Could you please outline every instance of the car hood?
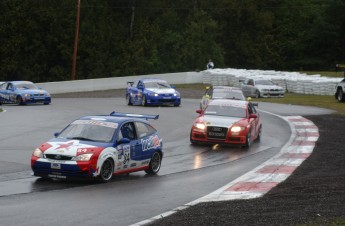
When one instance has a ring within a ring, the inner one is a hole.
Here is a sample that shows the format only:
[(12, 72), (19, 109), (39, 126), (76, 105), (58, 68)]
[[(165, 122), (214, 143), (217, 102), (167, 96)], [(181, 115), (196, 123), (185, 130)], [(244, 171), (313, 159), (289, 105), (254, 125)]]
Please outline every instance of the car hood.
[(213, 115), (204, 115), (203, 119), (206, 125), (209, 126), (227, 127), (229, 128), (230, 127), (235, 123), (244, 119), (241, 118), (235, 117), (217, 116)]
[(52, 140), (47, 142), (43, 144), (39, 147), (41, 151), (43, 151), (45, 155), (50, 154), (61, 155), (76, 156), (87, 153), (98, 153), (104, 149), (106, 147), (100, 146), (96, 146), (85, 143), (78, 140), (66, 140), (54, 139)]
[(175, 94), (176, 92), (176, 90), (172, 88), (162, 88), (164, 89), (160, 88), (158, 89), (156, 88), (150, 88), (146, 89), (146, 90), (159, 94)]
[(48, 94), (48, 92), (44, 90), (32, 89), (16, 89), (16, 92), (22, 94)]
[(275, 85), (257, 85), (255, 86), (259, 89), (284, 89), (282, 87)]

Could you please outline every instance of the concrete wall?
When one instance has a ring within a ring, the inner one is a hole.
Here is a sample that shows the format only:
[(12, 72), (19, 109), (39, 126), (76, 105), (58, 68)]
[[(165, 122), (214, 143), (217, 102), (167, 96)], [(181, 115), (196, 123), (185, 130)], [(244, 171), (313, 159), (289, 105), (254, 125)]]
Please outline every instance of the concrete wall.
[(95, 79), (80, 80), (57, 82), (37, 83), (37, 85), (46, 90), (52, 94), (66, 93), (75, 92), (81, 92), (92, 91), (105, 90), (127, 88), (127, 81), (134, 81), (139, 78), (159, 78), (167, 81), (171, 84), (182, 84), (201, 83), (203, 82), (202, 73), (200, 72), (183, 72), (179, 73), (174, 73), (160, 74), (146, 75), (136, 76), (118, 77)]

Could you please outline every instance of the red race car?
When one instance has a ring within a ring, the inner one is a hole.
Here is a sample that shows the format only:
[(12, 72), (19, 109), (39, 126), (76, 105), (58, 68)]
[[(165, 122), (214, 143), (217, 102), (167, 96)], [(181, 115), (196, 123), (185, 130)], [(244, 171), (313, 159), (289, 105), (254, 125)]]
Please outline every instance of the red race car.
[(209, 103), (205, 110), (197, 110), (196, 112), (200, 114), (195, 121), (191, 129), (190, 138), (190, 142), (193, 144), (205, 143), (206, 144), (235, 144), (249, 147), (252, 142), (261, 138), (262, 126), (260, 115), (254, 107), (259, 105), (248, 101), (224, 99), (215, 99)]

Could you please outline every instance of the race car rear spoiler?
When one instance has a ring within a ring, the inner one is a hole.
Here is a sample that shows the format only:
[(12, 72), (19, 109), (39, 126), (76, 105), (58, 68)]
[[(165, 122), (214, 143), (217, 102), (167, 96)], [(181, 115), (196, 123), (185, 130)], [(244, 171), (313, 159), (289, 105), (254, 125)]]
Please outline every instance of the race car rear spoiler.
[(159, 117), (159, 115), (146, 115), (138, 114), (126, 113), (122, 113), (113, 111), (113, 112), (110, 113), (110, 116), (123, 117), (141, 118), (147, 119), (145, 120), (152, 119), (157, 120)]

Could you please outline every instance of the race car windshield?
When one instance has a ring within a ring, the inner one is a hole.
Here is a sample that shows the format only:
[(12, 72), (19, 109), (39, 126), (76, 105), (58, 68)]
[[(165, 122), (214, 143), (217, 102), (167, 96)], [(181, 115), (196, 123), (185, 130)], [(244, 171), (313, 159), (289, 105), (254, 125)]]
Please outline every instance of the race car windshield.
[(245, 118), (246, 116), (246, 110), (247, 109), (238, 107), (232, 106), (214, 105), (208, 105), (204, 113), (204, 115), (210, 115), (223, 116), (232, 117)]
[(159, 88), (157, 89), (162, 88), (170, 88), (170, 85), (166, 82), (148, 82), (146, 83), (145, 84), (145, 88), (157, 88), (155, 89)]
[(268, 80), (257, 80), (256, 83), (256, 85), (274, 85), (274, 83), (272, 81)]
[(113, 125), (108, 123), (110, 122), (103, 122), (102, 124), (98, 122), (83, 120), (77, 120), (71, 124), (59, 134), (59, 138), (73, 139), (90, 141), (101, 142), (107, 142), (107, 143), (111, 142), (117, 127), (115, 126), (111, 126)]
[(224, 90), (220, 91), (221, 90), (217, 91), (214, 91), (213, 98), (214, 99), (232, 99), (241, 100), (245, 100), (244, 96), (239, 92), (231, 92)]
[(17, 84), (15, 85), (17, 89), (37, 89), (39, 88), (35, 85), (30, 83), (20, 83), (22, 84)]

